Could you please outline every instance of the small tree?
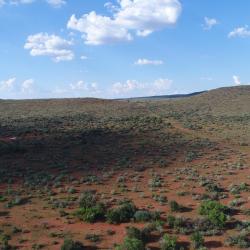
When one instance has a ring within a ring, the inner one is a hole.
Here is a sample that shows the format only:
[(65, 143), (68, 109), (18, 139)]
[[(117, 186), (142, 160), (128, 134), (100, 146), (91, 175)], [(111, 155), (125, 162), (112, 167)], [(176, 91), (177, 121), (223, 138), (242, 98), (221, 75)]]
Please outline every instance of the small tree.
[(192, 244), (194, 249), (199, 249), (204, 246), (204, 239), (200, 232), (196, 232), (192, 234), (191, 238)]
[(162, 237), (161, 242), (161, 250), (176, 250), (178, 249), (177, 242), (177, 237), (172, 237), (167, 234), (166, 234)]

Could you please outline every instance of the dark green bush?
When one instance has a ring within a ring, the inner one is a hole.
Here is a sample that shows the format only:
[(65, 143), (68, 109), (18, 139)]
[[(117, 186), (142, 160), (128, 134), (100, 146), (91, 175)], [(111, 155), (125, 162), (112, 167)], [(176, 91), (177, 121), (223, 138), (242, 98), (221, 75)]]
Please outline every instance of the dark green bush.
[(0, 235), (0, 249), (3, 250), (9, 250), (13, 249), (9, 244), (10, 236), (3, 234), (4, 235)]
[(171, 201), (170, 204), (171, 213), (172, 212), (180, 212), (182, 210), (182, 206), (180, 205), (175, 201)]
[(86, 222), (93, 223), (97, 221), (97, 220), (101, 220), (105, 218), (105, 207), (102, 203), (98, 203), (92, 207), (84, 207), (80, 208), (75, 212), (75, 216), (76, 216), (81, 220), (85, 221)]
[(142, 241), (136, 238), (131, 238), (127, 237), (123, 240), (125, 241), (120, 245), (115, 248), (117, 250), (143, 250), (145, 249), (144, 245)]
[(0, 195), (0, 202), (5, 202), (7, 200), (4, 196)]
[(79, 200), (79, 206), (82, 208), (86, 208), (93, 207), (97, 202), (96, 195), (91, 191), (86, 191), (80, 195)]
[(219, 228), (223, 228), (224, 227), (227, 220), (227, 214), (226, 216), (227, 207), (224, 206), (218, 202), (214, 201), (203, 201), (199, 209), (200, 216), (201, 215), (202, 215), (206, 216), (213, 225)]
[(201, 233), (200, 232), (196, 232), (192, 234), (191, 237), (192, 245), (194, 249), (199, 249), (204, 246), (204, 239)]
[(135, 238), (141, 240), (143, 240), (142, 231), (139, 229), (135, 227), (130, 227), (126, 228), (127, 237), (130, 238)]
[(160, 218), (160, 213), (158, 212), (152, 212), (144, 210), (139, 210), (135, 212), (134, 217), (137, 222), (146, 222), (154, 220), (159, 220)]
[(240, 248), (244, 248), (246, 249), (250, 248), (250, 242), (249, 233), (243, 231), (239, 234), (234, 236), (230, 236), (226, 241), (226, 245), (231, 246), (235, 246)]
[(128, 222), (133, 218), (136, 211), (136, 209), (135, 205), (131, 202), (125, 202), (125, 203), (118, 207), (110, 210), (108, 211), (106, 216), (109, 223), (116, 224), (122, 223), (124, 222)]
[(177, 237), (171, 237), (170, 235), (166, 234), (162, 237), (160, 244), (161, 248), (159, 249), (164, 250), (177, 250), (178, 248), (177, 241)]
[(82, 243), (76, 241), (76, 242), (70, 239), (65, 239), (63, 245), (61, 246), (61, 250), (84, 250), (85, 248)]

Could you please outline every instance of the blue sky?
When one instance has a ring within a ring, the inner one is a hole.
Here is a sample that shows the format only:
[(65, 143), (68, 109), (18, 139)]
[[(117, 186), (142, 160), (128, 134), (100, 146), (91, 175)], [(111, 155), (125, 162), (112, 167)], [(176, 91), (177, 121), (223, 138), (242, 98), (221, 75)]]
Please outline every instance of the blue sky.
[(250, 25), (250, 1), (242, 0), (112, 0), (0, 0), (0, 98), (12, 98), (89, 97), (115, 98), (124, 97), (185, 93), (233, 85), (246, 84), (250, 82), (249, 71)]

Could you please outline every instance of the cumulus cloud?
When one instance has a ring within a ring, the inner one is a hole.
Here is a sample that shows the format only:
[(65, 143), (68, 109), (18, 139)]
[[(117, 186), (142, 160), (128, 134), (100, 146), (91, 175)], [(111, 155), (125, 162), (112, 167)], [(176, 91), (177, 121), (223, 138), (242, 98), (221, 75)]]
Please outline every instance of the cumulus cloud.
[(218, 22), (215, 18), (211, 18), (205, 17), (204, 20), (203, 28), (206, 30), (211, 30), (214, 26), (218, 24)]
[(57, 7), (57, 8), (62, 6), (66, 4), (66, 1), (62, 0), (47, 0), (47, 1), (51, 6), (56, 7)]
[(181, 3), (177, 0), (119, 0), (117, 6), (107, 4), (106, 6), (112, 7), (113, 13), (111, 17), (99, 15), (94, 11), (77, 18), (76, 15), (72, 15), (68, 22), (67, 28), (81, 32), (86, 45), (98, 45), (133, 40), (135, 36), (147, 36), (156, 31), (175, 24), (179, 17), (181, 10)]
[(94, 12), (84, 15), (81, 19), (77, 19), (75, 15), (72, 15), (67, 25), (67, 27), (71, 29), (80, 31), (83, 35), (84, 41), (85, 39), (85, 44), (92, 45), (99, 45), (107, 43), (111, 43), (123, 41), (130, 41), (133, 39), (131, 34), (129, 33), (127, 29), (121, 26), (115, 22), (109, 17), (98, 15)]
[(154, 90), (157, 94), (157, 91), (163, 91), (168, 90), (171, 86), (173, 81), (169, 79), (164, 79), (160, 78), (162, 79), (158, 79), (154, 81), (153, 86), (153, 92)]
[(235, 85), (241, 85), (241, 82), (239, 76), (234, 75), (233, 78)]
[(14, 77), (12, 78), (10, 78), (6, 80), (1, 81), (0, 84), (0, 91), (8, 91), (12, 89), (13, 89), (14, 85), (16, 81), (16, 78)]
[(53, 97), (58, 97), (62, 98), (63, 97), (67, 98), (76, 97), (96, 97), (100, 95), (101, 94), (101, 90), (99, 88), (98, 84), (95, 82), (86, 82), (82, 80), (79, 80), (79, 81), (69, 84), (65, 86), (56, 87), (52, 92)]
[(73, 44), (72, 41), (68, 41), (58, 36), (54, 35), (50, 35), (46, 33), (39, 33), (34, 35), (30, 35), (27, 39), (26, 43), (24, 46), (25, 49), (30, 50), (30, 55), (33, 56), (48, 56), (52, 58), (55, 62), (65, 61), (69, 61), (73, 59), (74, 55), (73, 51), (68, 48)]
[(7, 2), (12, 5), (27, 4), (33, 3), (35, 0), (11, 0), (7, 1)]
[(99, 91), (97, 83), (93, 82), (94, 83), (87, 83), (81, 80), (82, 81), (79, 81), (75, 83), (70, 84), (70, 89), (74, 91), (86, 91), (91, 93), (95, 93)]
[(35, 82), (34, 79), (28, 79), (26, 80), (22, 83), (21, 90), (22, 93), (31, 93), (33, 92), (34, 82)]
[(158, 65), (162, 65), (164, 62), (161, 60), (155, 60), (143, 59), (139, 59), (133, 64), (142, 66), (145, 65), (153, 65), (157, 66)]
[[(38, 0), (0, 0), (0, 7), (5, 4), (15, 5), (26, 4), (30, 4), (37, 1)], [(65, 0), (43, 0), (45, 1), (50, 5), (54, 7), (60, 7), (67, 3), (66, 2)]]
[(133, 80), (127, 80), (127, 81), (123, 83), (119, 82), (114, 83), (112, 86), (112, 92), (116, 94), (123, 94), (136, 90), (140, 89), (144, 89), (145, 87), (146, 86), (142, 83), (137, 82), (139, 81)]
[(18, 81), (15, 77), (13, 77), (6, 80), (0, 81), (0, 98), (15, 99), (23, 99), (39, 97), (37, 96), (42, 93), (38, 93), (36, 88), (35, 87), (34, 83), (35, 83), (34, 79), (30, 79), (32, 78), (23, 81), (23, 82)]
[(123, 83), (121, 82), (117, 82), (112, 85), (112, 89), (111, 90), (113, 94), (120, 96), (125, 96), (152, 95), (157, 95), (166, 94), (166, 91), (170, 89), (172, 85), (173, 81), (169, 79), (159, 78), (150, 83), (146, 82), (141, 82), (134, 80), (127, 80), (127, 81)]
[(248, 37), (250, 36), (250, 31), (248, 26), (243, 26), (245, 27), (240, 27), (236, 28), (228, 34), (228, 37), (231, 38), (235, 37), (239, 37), (243, 38)]

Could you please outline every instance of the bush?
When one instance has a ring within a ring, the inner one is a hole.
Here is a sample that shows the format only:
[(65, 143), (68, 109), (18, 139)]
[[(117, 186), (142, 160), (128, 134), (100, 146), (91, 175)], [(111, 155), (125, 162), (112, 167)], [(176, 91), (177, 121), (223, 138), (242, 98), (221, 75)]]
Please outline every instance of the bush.
[(175, 201), (171, 201), (170, 204), (171, 213), (172, 212), (178, 212), (182, 210), (182, 206), (180, 205)]
[(196, 232), (192, 234), (191, 238), (192, 244), (194, 249), (199, 249), (204, 246), (204, 239), (200, 232)]
[(127, 229), (126, 227), (127, 237), (130, 238), (135, 238), (141, 240), (143, 240), (142, 231), (139, 229), (135, 227), (128, 227)]
[(244, 232), (242, 232), (238, 235), (229, 237), (226, 241), (226, 245), (239, 247), (240, 248), (244, 248), (248, 249), (250, 246), (250, 242), (249, 238), (248, 233), (243, 231)]
[(177, 242), (177, 237), (172, 237), (167, 234), (166, 234), (162, 237), (161, 242), (161, 248), (159, 249), (164, 250), (176, 250), (178, 249)]
[(7, 199), (3, 196), (0, 195), (0, 202), (5, 202)]
[(9, 250), (13, 249), (9, 244), (10, 237), (6, 235), (0, 235), (0, 249), (3, 250)]
[(219, 203), (215, 201), (204, 201), (201, 205), (199, 209), (200, 216), (201, 215), (202, 215), (206, 216), (211, 223), (215, 226), (221, 228), (223, 228), (225, 225), (227, 218), (226, 214), (224, 213), (227, 211), (227, 207), (226, 207)]
[(138, 222), (146, 222), (154, 220), (156, 220), (160, 219), (160, 213), (158, 212), (152, 212), (144, 210), (138, 210), (134, 215), (135, 220)]
[(135, 205), (131, 202), (125, 202), (124, 204), (116, 208), (109, 210), (106, 216), (109, 223), (114, 224), (120, 224), (118, 223), (128, 222), (133, 218), (136, 211), (136, 209)]
[(142, 229), (141, 230), (135, 227), (128, 227), (126, 228), (127, 236), (127, 237), (131, 238), (135, 238), (142, 241), (144, 243), (145, 243), (149, 240), (151, 232), (152, 232), (152, 228), (151, 228), (147, 226)]
[(167, 223), (170, 228), (179, 229), (187, 226), (184, 218), (180, 217), (175, 217), (171, 215), (167, 217)]
[(116, 247), (115, 249), (118, 250), (144, 250), (145, 248), (143, 242), (140, 240), (139, 239), (126, 237), (124, 241), (121, 245)]
[(83, 243), (72, 241), (74, 240), (69, 239), (65, 239), (63, 245), (61, 246), (61, 250), (83, 250), (85, 249), (83, 245), (81, 244)]
[(91, 191), (85, 191), (84, 193), (80, 195), (79, 200), (79, 206), (82, 208), (89, 208), (95, 206), (95, 205), (97, 202), (97, 200), (95, 194)]
[(105, 208), (103, 204), (102, 203), (98, 203), (92, 207), (84, 207), (79, 209), (75, 212), (75, 216), (76, 216), (81, 220), (86, 222), (93, 223), (97, 221), (98, 220), (104, 219), (105, 215)]

